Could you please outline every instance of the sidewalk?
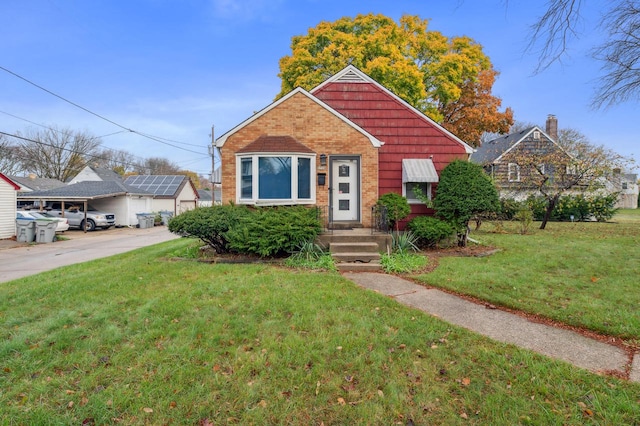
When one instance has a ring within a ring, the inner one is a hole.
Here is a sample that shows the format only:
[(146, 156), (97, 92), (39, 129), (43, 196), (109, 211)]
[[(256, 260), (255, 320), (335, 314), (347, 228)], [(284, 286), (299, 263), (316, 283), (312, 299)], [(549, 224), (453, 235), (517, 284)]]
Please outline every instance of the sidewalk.
[(633, 362), (629, 366), (629, 358), (626, 352), (615, 346), (598, 341), (568, 330), (532, 322), (520, 316), (496, 309), (487, 309), (486, 307), (436, 289), (430, 289), (392, 275), (377, 273), (345, 273), (343, 276), (361, 286), (391, 297), (404, 304), (423, 311), (450, 323), (463, 327), (496, 340), (531, 350), (547, 356), (565, 361), (579, 367), (598, 373), (614, 372), (625, 376), (630, 367), (629, 381), (640, 382), (640, 354), (636, 354)]

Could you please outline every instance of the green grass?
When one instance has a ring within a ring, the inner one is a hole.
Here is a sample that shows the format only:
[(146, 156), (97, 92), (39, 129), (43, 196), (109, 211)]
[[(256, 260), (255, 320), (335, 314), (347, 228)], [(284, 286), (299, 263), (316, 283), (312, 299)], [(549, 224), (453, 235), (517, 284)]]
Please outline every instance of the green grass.
[(634, 344), (640, 343), (640, 235), (640, 215), (637, 210), (624, 210), (609, 223), (549, 223), (545, 231), (534, 227), (528, 235), (517, 234), (517, 223), (505, 223), (506, 233), (493, 233), (492, 223), (485, 223), (480, 231), (472, 234), (473, 238), (500, 249), (499, 253), (483, 258), (442, 257), (437, 269), (430, 273), (418, 276), (418, 280), (431, 285), (474, 296), (495, 304), (536, 314), (571, 325), (630, 340)]
[(192, 243), (187, 240), (177, 240), (110, 258), (69, 267), (0, 285), (0, 424), (238, 424), (242, 425), (285, 424), (295, 425), (396, 424), (474, 424), (510, 425), (519, 424), (637, 424), (640, 420), (640, 385), (601, 376), (475, 335), (354, 285), (337, 274), (285, 269), (268, 265), (219, 265), (169, 260)]

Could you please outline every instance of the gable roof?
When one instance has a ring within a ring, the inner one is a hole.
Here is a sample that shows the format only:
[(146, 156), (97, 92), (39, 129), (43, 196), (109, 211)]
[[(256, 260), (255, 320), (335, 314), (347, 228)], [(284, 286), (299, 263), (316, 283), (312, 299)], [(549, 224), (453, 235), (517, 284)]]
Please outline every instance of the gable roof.
[(290, 92), (286, 95), (253, 115), (232, 129), (228, 131), (218, 138), (215, 143), (215, 147), (222, 148), (228, 138), (241, 129), (286, 101), (297, 94), (302, 94), (338, 118), (342, 121), (368, 138), (374, 147), (378, 148), (384, 144), (374, 136), (332, 108), (328, 105), (305, 90), (299, 87)]
[(2, 173), (0, 173), (0, 179), (5, 181), (10, 185), (17, 191), (20, 189), (20, 186), (18, 185), (11, 179), (7, 176)]
[(158, 198), (175, 198), (182, 190), (187, 183), (191, 185), (196, 197), (198, 193), (190, 178), (184, 175), (133, 175), (126, 178), (123, 183), (154, 194)]
[(213, 195), (212, 191), (208, 190), (200, 189), (197, 191), (200, 201), (213, 201)]
[(20, 186), (19, 190), (24, 190), (25, 188), (28, 190), (35, 191), (46, 190), (66, 186), (65, 183), (57, 179), (47, 178), (29, 177), (7, 176), (7, 177)]
[(344, 108), (335, 107), (343, 114), (347, 111), (348, 117), (364, 128), (385, 127), (377, 124), (381, 121), (387, 120), (391, 117), (399, 122), (403, 120), (410, 126), (413, 120), (417, 120), (436, 129), (455, 143), (461, 145), (467, 154), (474, 152), (472, 147), (395, 94), (354, 66), (349, 65), (310, 91), (315, 96), (323, 92), (327, 92), (331, 84), (371, 86), (369, 90), (359, 89), (356, 100), (358, 104), (361, 100), (376, 101), (376, 109), (369, 109), (362, 112), (359, 107), (353, 103), (353, 99), (348, 99), (345, 94), (350, 92), (340, 90), (339, 99), (332, 99), (331, 105), (342, 104)]
[(263, 135), (236, 152), (239, 153), (249, 153), (254, 152), (265, 153), (270, 152), (313, 153), (314, 151), (290, 136), (271, 136)]
[(559, 146), (550, 136), (537, 126), (533, 126), (517, 132), (506, 135), (500, 137), (484, 143), (476, 149), (476, 152), (471, 155), (471, 161), (480, 164), (488, 164), (500, 161), (501, 158), (529, 136), (533, 131), (538, 131), (553, 144)]
[(103, 181), (122, 181), (122, 177), (117, 173), (112, 170), (103, 168), (87, 166)]
[(128, 194), (135, 195), (152, 195), (152, 194), (121, 182), (113, 181), (84, 181), (57, 188), (20, 194), (17, 197), (22, 199), (41, 198), (46, 198), (50, 197), (59, 199), (63, 198), (70, 199), (96, 199)]

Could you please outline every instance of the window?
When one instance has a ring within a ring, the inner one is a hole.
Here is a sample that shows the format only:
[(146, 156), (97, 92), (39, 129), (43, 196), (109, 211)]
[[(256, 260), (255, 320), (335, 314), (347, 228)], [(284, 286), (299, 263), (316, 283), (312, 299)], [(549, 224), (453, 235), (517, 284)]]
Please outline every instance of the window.
[(430, 200), (431, 200), (432, 196), (431, 192), (432, 186), (430, 182), (406, 182), (403, 186), (403, 195), (406, 197), (409, 204), (419, 204), (424, 202), (417, 197), (416, 192), (420, 192)]
[(238, 186), (238, 203), (267, 205), (288, 204), (309, 204), (315, 202), (315, 187), (311, 179), (315, 174), (315, 162), (312, 155), (254, 154), (238, 156), (237, 161), (239, 173)]
[(520, 168), (518, 164), (514, 163), (509, 163), (508, 166), (508, 181), (511, 182), (519, 182), (520, 180)]
[(540, 132), (538, 131), (534, 131), (533, 134), (533, 139), (536, 140), (540, 140)]

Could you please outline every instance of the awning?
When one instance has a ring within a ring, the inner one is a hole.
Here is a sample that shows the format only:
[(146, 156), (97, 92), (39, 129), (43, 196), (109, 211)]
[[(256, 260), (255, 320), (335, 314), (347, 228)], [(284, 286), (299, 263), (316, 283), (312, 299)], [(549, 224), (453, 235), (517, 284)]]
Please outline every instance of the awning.
[(402, 159), (402, 183), (413, 182), (438, 182), (439, 180), (438, 175), (431, 159)]

